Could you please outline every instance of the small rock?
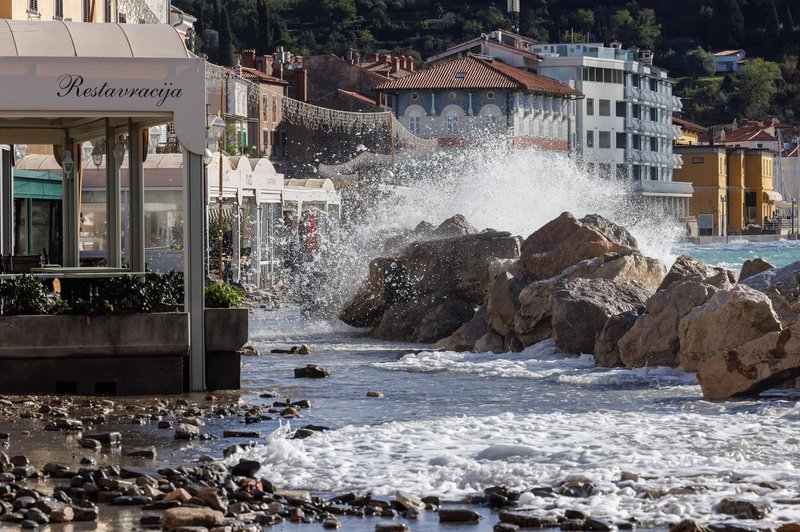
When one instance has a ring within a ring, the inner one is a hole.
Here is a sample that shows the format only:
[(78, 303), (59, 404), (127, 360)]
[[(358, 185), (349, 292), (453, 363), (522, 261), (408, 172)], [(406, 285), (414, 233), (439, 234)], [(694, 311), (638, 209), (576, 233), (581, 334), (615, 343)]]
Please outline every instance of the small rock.
[(323, 528), (340, 528), (341, 524), (335, 516), (329, 515), (323, 519)]
[(68, 506), (61, 508), (57, 508), (52, 511), (49, 516), (52, 523), (61, 523), (70, 522), (74, 520), (75, 514), (74, 509)]
[(375, 528), (375, 532), (405, 532), (409, 531), (408, 526), (403, 523), (398, 523), (385, 522), (376, 524)]
[(260, 462), (249, 460), (241, 459), (238, 464), (234, 466), (231, 470), (231, 474), (234, 476), (244, 476), (252, 478), (255, 478), (255, 474), (260, 470), (261, 466)]
[(324, 369), (316, 365), (308, 365), (303, 368), (298, 368), (294, 369), (294, 378), (323, 378), (328, 377), (331, 375), (330, 371)]
[(181, 503), (185, 503), (192, 499), (192, 495), (188, 491), (182, 488), (178, 488), (168, 494), (164, 499), (164, 501), (177, 501)]
[(621, 474), (620, 479), (622, 481), (630, 481), (637, 482), (639, 481), (639, 477), (637, 474), (630, 472), (623, 471)]
[(97, 450), (101, 449), (102, 445), (100, 441), (93, 439), (88, 438), (80, 439), (80, 446), (85, 449)]
[(12, 456), (10, 460), (12, 465), (16, 467), (22, 467), (30, 465), (30, 462), (27, 456), (23, 455), (15, 455), (17, 456)]
[(93, 457), (89, 456), (85, 456), (81, 458), (80, 463), (82, 465), (95, 465), (97, 460)]
[(709, 532), (706, 527), (690, 519), (685, 519), (680, 522), (669, 529), (669, 532)]
[(134, 457), (155, 458), (157, 455), (157, 449), (153, 446), (144, 448), (134, 449), (129, 450), (125, 455), (129, 457)]
[(157, 427), (160, 429), (169, 429), (173, 428), (173, 424), (171, 421), (161, 420), (163, 421), (159, 421)]
[(455, 523), (478, 522), (482, 517), (478, 512), (468, 509), (439, 509), (439, 523)]
[(174, 436), (176, 440), (189, 440), (198, 438), (200, 434), (200, 430), (197, 426), (190, 424), (182, 423), (177, 426)]
[(223, 432), (223, 438), (260, 438), (260, 431), (245, 431), (227, 430)]
[(122, 435), (118, 432), (110, 432), (108, 433), (87, 434), (85, 438), (99, 441), (104, 445), (116, 445), (122, 443)]
[(725, 498), (719, 502), (718, 510), (722, 513), (737, 516), (746, 519), (761, 519), (767, 514), (771, 512), (772, 508), (768, 503), (763, 502), (729, 498)]
[(22, 529), (38, 530), (39, 526), (36, 522), (31, 520), (25, 519), (20, 522), (20, 525)]
[(418, 497), (401, 490), (397, 490), (395, 494), (395, 499), (399, 506), (406, 510), (424, 511), (426, 504)]
[(165, 510), (162, 520), (162, 526), (164, 530), (172, 530), (180, 527), (193, 526), (200, 526), (209, 528), (222, 525), (224, 521), (224, 515), (222, 512), (206, 508), (192, 507), (179, 507)]
[(383, 398), (384, 396), (383, 392), (377, 391), (368, 391), (366, 394), (367, 397), (374, 398)]

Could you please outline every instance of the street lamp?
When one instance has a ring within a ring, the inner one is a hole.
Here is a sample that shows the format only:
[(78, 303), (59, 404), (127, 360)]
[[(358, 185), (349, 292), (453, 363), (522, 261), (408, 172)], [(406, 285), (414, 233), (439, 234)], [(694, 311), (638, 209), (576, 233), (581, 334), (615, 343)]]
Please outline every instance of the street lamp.
[(722, 223), (721, 227), (720, 236), (724, 236), (723, 235), (727, 237), (727, 234), (725, 222), (725, 214), (726, 202), (727, 198), (725, 195), (721, 195), (722, 209), (721, 213), (722, 215)]
[(223, 242), (223, 165), (222, 157), (224, 137), (226, 123), (218, 113), (210, 124), (210, 128), (212, 137), (218, 144), (219, 161), (218, 202), (218, 212), (219, 216), (218, 229), (218, 258), (219, 262), (218, 271), (219, 279), (222, 280), (223, 276), (223, 253), (224, 249)]
[(203, 153), (202, 158), (202, 159), (204, 167), (208, 167), (212, 160), (213, 156), (212, 152), (207, 148), (206, 147)]
[(99, 141), (94, 147), (91, 153), (91, 158), (98, 171), (102, 163), (105, 152), (105, 148)]
[(62, 162), (62, 166), (65, 173), (70, 176), (73, 170), (74, 166), (74, 160), (72, 154), (70, 150), (66, 150), (63, 157)]
[(791, 228), (792, 238), (796, 238), (794, 220), (795, 222), (795, 209), (797, 202), (796, 198), (792, 198), (791, 203)]

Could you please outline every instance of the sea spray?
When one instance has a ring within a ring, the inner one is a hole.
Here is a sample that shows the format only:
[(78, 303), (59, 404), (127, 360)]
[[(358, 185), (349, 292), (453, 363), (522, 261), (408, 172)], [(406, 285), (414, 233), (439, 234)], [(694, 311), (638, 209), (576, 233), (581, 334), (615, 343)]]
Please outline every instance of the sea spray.
[[(302, 265), (293, 279), (298, 299), (306, 310), (317, 316), (334, 317), (346, 299), (351, 296), (365, 275), (370, 260), (385, 253), (383, 246), (387, 238), (410, 231), (422, 221), (438, 224), (456, 214), (463, 214), (479, 231), (488, 228), (508, 231), (525, 237), (566, 210), (580, 217), (592, 213), (599, 214), (627, 228), (636, 237), (643, 252), (670, 265), (674, 257), (671, 250), (683, 233), (678, 223), (643, 203), (632, 182), (590, 176), (564, 154), (509, 147), (508, 143), (487, 141), (467, 148), (441, 151), (429, 156), (401, 156), (398, 160), (398, 174), (390, 182), (384, 181), (381, 185), (386, 194), (377, 193), (375, 188), (361, 187), (349, 200), (349, 206), (361, 204), (358, 215), (347, 218), (337, 230), (328, 232), (313, 260)], [(381, 181), (382, 175), (367, 176), (373, 185)]]

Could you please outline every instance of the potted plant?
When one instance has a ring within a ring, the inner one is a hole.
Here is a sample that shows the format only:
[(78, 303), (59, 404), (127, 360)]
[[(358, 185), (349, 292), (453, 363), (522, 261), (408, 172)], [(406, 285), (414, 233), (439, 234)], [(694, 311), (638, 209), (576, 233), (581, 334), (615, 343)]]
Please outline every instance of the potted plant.
[(205, 287), (205, 324), (206, 370), (206, 383), (209, 390), (222, 389), (236, 389), (240, 387), (240, 349), (247, 343), (249, 334), (248, 321), (248, 309), (242, 306), (244, 294), (240, 288), (224, 283), (213, 283)]

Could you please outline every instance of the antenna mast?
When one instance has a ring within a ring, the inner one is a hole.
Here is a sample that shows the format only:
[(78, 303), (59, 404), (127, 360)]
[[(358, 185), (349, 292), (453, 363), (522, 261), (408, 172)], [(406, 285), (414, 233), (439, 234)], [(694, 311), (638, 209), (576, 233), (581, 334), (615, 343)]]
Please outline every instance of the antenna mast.
[(521, 33), (520, 32), (520, 0), (507, 0), (507, 11), (511, 14), (512, 22), (512, 31), (517, 34)]

